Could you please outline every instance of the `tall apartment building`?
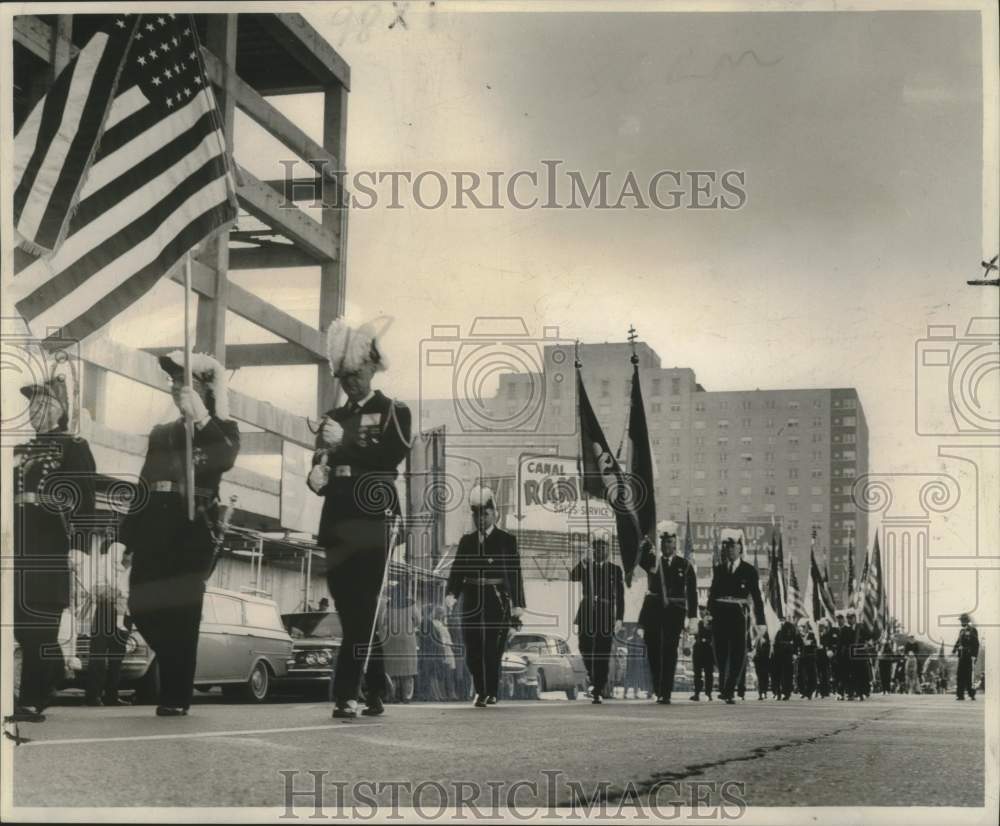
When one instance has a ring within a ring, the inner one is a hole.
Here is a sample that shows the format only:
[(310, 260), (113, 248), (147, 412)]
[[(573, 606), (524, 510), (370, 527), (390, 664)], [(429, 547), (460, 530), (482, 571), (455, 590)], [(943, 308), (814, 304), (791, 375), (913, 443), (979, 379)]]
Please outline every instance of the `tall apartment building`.
[[(848, 547), (853, 541), (859, 577), (868, 536), (867, 516), (852, 500), (853, 481), (868, 472), (868, 432), (862, 405), (854, 388), (705, 390), (689, 367), (663, 367), (659, 356), (647, 344), (637, 343), (636, 351), (657, 474), (655, 491), (658, 517), (683, 521), (689, 508), (694, 523), (776, 517), (782, 525), (786, 558), (794, 557), (800, 585), (805, 588), (811, 532), (815, 529), (817, 558), (822, 566), (828, 557), (834, 594), (842, 601), (846, 587)], [(545, 346), (543, 375), (519, 373), (501, 374), (495, 398), (485, 400), (493, 420), (527, 422), (525, 440), (571, 457), (577, 453), (576, 398), (572, 349), (564, 345)], [(631, 386), (631, 346), (627, 343), (581, 344), (582, 374), (587, 392), (613, 451), (624, 437)], [(516, 449), (490, 446), (475, 455), (490, 477), (514, 476), (518, 467)], [(537, 421), (520, 413), (540, 409)], [(442, 422), (424, 420), (423, 427)]]

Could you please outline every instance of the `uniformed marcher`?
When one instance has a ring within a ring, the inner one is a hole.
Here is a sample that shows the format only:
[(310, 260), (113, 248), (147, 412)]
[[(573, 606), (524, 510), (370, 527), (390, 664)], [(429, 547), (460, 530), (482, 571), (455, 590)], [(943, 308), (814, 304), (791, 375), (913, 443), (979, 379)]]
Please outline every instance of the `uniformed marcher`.
[(393, 546), (400, 538), (400, 508), (396, 486), (398, 468), (409, 450), (411, 421), (409, 407), (371, 388), (374, 373), (387, 369), (387, 362), (371, 322), (354, 329), (342, 319), (335, 319), (328, 330), (327, 345), (329, 369), (346, 394), (346, 403), (327, 412), (322, 419), (308, 483), (311, 490), (324, 498), (318, 538), (325, 551), (328, 585), (343, 632), (332, 683), (333, 718), (354, 719), (358, 714), (358, 700), (362, 695), (367, 707), (360, 713), (369, 717), (383, 714), (386, 680), (383, 653), (385, 620), (379, 621), (388, 562)]
[(836, 624), (830, 631), (824, 644), (828, 649), (832, 648), (834, 653), (831, 662), (833, 687), (837, 694), (838, 700), (845, 700), (849, 681), (847, 663), (841, 643), (846, 631), (845, 617), (842, 611), (835, 614)]
[(878, 657), (879, 689), (883, 695), (891, 693), (892, 689), (892, 681), (896, 657), (893, 643), (888, 634), (885, 634), (878, 647)]
[(647, 591), (638, 620), (644, 632), (656, 703), (669, 704), (673, 687), (681, 632), (690, 626), (698, 614), (697, 580), (693, 563), (676, 554), (678, 526), (673, 520), (663, 520), (656, 527), (658, 547), (645, 542), (640, 551), (638, 562), (647, 572)]
[(95, 464), (88, 442), (72, 433), (71, 420), (75, 406), (75, 382), (70, 364), (61, 361), (48, 377), (20, 389), (29, 400), (29, 417), (36, 434), (30, 441), (15, 448), (14, 481), (14, 636), (21, 648), (22, 664), (19, 693), (11, 719), (16, 722), (42, 722), (46, 717), (42, 713), (64, 672), (64, 660), (57, 640), (62, 613), (70, 604), (70, 553), (75, 520), (85, 520), (95, 512)]
[[(192, 388), (184, 384), (183, 352), (177, 351), (159, 358), (160, 367), (172, 378), (171, 395), (182, 416), (170, 423), (155, 426), (149, 435), (147, 452), (140, 476), (140, 492), (121, 526), (121, 540), (132, 553), (129, 598), (130, 617), (153, 651), (159, 678), (158, 716), (184, 716), (191, 705), (205, 582), (211, 572), (220, 515), (219, 488), (222, 475), (233, 467), (240, 448), (239, 427), (229, 416), (225, 368), (211, 356), (198, 353), (191, 354)], [(193, 423), (193, 445), (195, 520), (188, 519), (185, 421)]]
[(869, 635), (865, 627), (857, 623), (857, 616), (854, 609), (848, 609), (846, 613), (847, 623), (840, 631), (841, 667), (846, 676), (848, 700), (857, 699), (862, 702), (870, 693), (870, 667), (868, 645)]
[(975, 626), (971, 624), (971, 619), (969, 613), (960, 614), (961, 628), (952, 652), (958, 657), (956, 680), (956, 700), (964, 700), (966, 692), (971, 700), (975, 701), (976, 690), (974, 677), (975, 663), (979, 653), (980, 646), (978, 632)]
[(625, 594), (622, 568), (609, 560), (611, 534), (605, 527), (594, 531), (590, 553), (570, 570), (569, 580), (582, 583), (582, 595), (574, 622), (578, 629), (579, 648), (586, 668), (590, 684), (593, 704), (602, 704), (602, 696), (607, 688), (610, 661), (615, 634), (621, 630), (623, 624)]
[(715, 662), (712, 641), (712, 629), (711, 618), (707, 611), (707, 606), (701, 606), (700, 611), (701, 615), (694, 636), (694, 642), (692, 648), (692, 664), (694, 672), (694, 693), (690, 699), (694, 701), (700, 701), (700, 694), (704, 688), (708, 700), (712, 701)]
[(766, 699), (770, 684), (771, 660), (771, 646), (769, 634), (766, 630), (756, 641), (753, 655), (753, 659), (758, 685), (758, 700)]
[(742, 529), (723, 529), (720, 536), (723, 561), (714, 570), (708, 601), (709, 609), (713, 618), (713, 638), (716, 661), (719, 671), (720, 697), (730, 704), (735, 703), (734, 697), (747, 662), (749, 622), (753, 619), (761, 635), (765, 630), (765, 616), (756, 568), (742, 559), (744, 545)]
[(793, 690), (795, 657), (801, 646), (801, 640), (798, 630), (790, 618), (786, 617), (783, 621), (775, 636), (773, 648), (773, 656), (778, 677), (777, 682), (771, 686), (777, 699), (788, 701)]
[(818, 640), (807, 619), (803, 618), (799, 625), (799, 634), (800, 642), (797, 665), (797, 680), (799, 693), (804, 698), (811, 700), (816, 692), (818, 683), (817, 675), (819, 652)]
[(823, 617), (817, 622), (818, 630), (817, 641), (818, 645), (816, 661), (818, 690), (821, 697), (825, 698), (829, 696), (831, 688), (832, 653), (826, 644), (831, 623), (827, 617)]
[(515, 537), (496, 526), (496, 503), (492, 489), (480, 486), (470, 492), (469, 499), (475, 530), (461, 537), (446, 587), (446, 603), (451, 609), (461, 597), (460, 612), (463, 640), (468, 668), (473, 678), (476, 695), (474, 705), (480, 708), (496, 704), (499, 691), (501, 661), (510, 628), (519, 626), (525, 603), (522, 572)]

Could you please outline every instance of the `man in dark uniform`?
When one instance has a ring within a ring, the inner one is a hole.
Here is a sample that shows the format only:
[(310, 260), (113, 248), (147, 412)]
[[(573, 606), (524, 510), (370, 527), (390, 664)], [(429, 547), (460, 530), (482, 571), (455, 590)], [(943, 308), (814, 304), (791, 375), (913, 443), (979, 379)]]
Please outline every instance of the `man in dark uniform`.
[(840, 639), (842, 673), (847, 684), (846, 688), (848, 701), (857, 698), (861, 702), (870, 694), (870, 675), (867, 645), (869, 636), (866, 629), (856, 621), (856, 613), (854, 609), (848, 609), (846, 613), (847, 623), (841, 630)]
[(383, 649), (384, 640), (378, 621), (389, 557), (399, 536), (400, 508), (395, 484), (400, 463), (404, 460), (410, 445), (411, 416), (408, 407), (371, 388), (373, 375), (387, 366), (372, 323), (354, 329), (338, 318), (329, 327), (327, 348), (330, 370), (347, 395), (347, 403), (326, 413), (319, 431), (308, 486), (324, 498), (318, 540), (325, 550), (328, 586), (343, 629), (343, 638), (334, 672), (334, 718), (355, 719), (364, 679), (366, 708), (360, 713), (370, 717), (382, 714), (386, 682)]
[(29, 417), (36, 434), (28, 443), (15, 448), (14, 487), (14, 636), (21, 648), (22, 666), (19, 693), (11, 719), (16, 722), (42, 722), (44, 709), (64, 672), (64, 661), (57, 637), (63, 610), (70, 605), (70, 572), (69, 555), (77, 529), (73, 522), (84, 522), (95, 513), (95, 463), (87, 441), (72, 435), (70, 421), (75, 405), (75, 384), (70, 365), (61, 361), (45, 381), (20, 388), (29, 401)]
[(800, 642), (797, 666), (797, 678), (799, 692), (802, 697), (811, 700), (817, 689), (817, 662), (819, 654), (818, 640), (807, 619), (803, 618), (799, 625), (799, 634)]
[(829, 696), (831, 687), (831, 666), (832, 660), (829, 648), (826, 643), (830, 629), (830, 625), (828, 617), (823, 617), (818, 621), (817, 652), (816, 660), (818, 689), (821, 697), (825, 698)]
[(707, 609), (703, 606), (700, 610), (701, 615), (694, 637), (694, 643), (692, 647), (692, 663), (694, 671), (694, 693), (690, 700), (699, 701), (703, 686), (709, 701), (711, 701), (714, 681), (714, 653), (712, 645), (712, 631), (711, 618), (707, 613)]
[(795, 657), (801, 646), (801, 639), (797, 630), (790, 618), (786, 617), (775, 636), (773, 655), (776, 666), (778, 678), (776, 683), (772, 685), (776, 698), (785, 701), (789, 700), (793, 689)]
[(848, 675), (848, 668), (842, 643), (847, 631), (843, 612), (837, 612), (835, 616), (836, 626), (831, 629), (826, 645), (831, 646), (834, 654), (831, 660), (833, 686), (839, 700), (845, 700), (849, 680)]
[(473, 489), (469, 498), (475, 529), (461, 538), (446, 586), (446, 603), (451, 609), (461, 596), (461, 615), (466, 660), (474, 682), (476, 697), (473, 705), (480, 708), (495, 704), (498, 696), (501, 662), (510, 627), (519, 626), (525, 603), (522, 574), (516, 538), (496, 526), (496, 505), (493, 493), (487, 486)]
[(977, 628), (971, 624), (971, 619), (969, 613), (964, 613), (960, 615), (961, 628), (952, 652), (958, 657), (956, 680), (956, 700), (964, 700), (966, 692), (971, 700), (975, 701), (976, 688), (974, 678), (975, 662), (978, 656), (980, 646)]
[(657, 704), (669, 704), (674, 681), (680, 635), (697, 615), (697, 581), (693, 563), (676, 554), (678, 525), (670, 519), (657, 524), (658, 548), (645, 541), (640, 553), (638, 562), (647, 572), (647, 591), (638, 620), (643, 629)]
[[(229, 418), (226, 374), (222, 364), (206, 354), (195, 353), (191, 355), (192, 388), (184, 385), (184, 353), (177, 351), (159, 358), (161, 368), (171, 377), (171, 395), (182, 416), (171, 423), (155, 426), (149, 436), (146, 456), (140, 475), (140, 490), (121, 527), (121, 540), (132, 553), (129, 593), (129, 614), (153, 652), (160, 685), (157, 716), (186, 716), (192, 699), (205, 581), (211, 573), (219, 515), (219, 488), (222, 475), (233, 467), (241, 445), (238, 424)], [(185, 431), (188, 422), (193, 428), (193, 446), (195, 519), (188, 518)]]
[(589, 681), (592, 687), (592, 704), (602, 704), (602, 694), (606, 690), (614, 636), (622, 628), (624, 613), (624, 581), (621, 567), (609, 561), (610, 533), (606, 528), (597, 528), (592, 539), (592, 554), (579, 562), (570, 570), (569, 581), (582, 582), (582, 596), (574, 622), (578, 629), (580, 651), (586, 667)]
[(751, 611), (759, 632), (764, 633), (765, 616), (756, 567), (741, 559), (744, 547), (743, 534), (740, 529), (723, 529), (720, 536), (723, 561), (715, 567), (709, 592), (708, 605), (713, 618), (713, 639), (716, 661), (719, 669), (720, 697), (730, 704), (735, 703), (734, 697), (746, 665), (748, 645), (748, 626)]
[(758, 699), (762, 700), (766, 698), (770, 683), (771, 659), (771, 646), (769, 634), (766, 630), (756, 641), (753, 657), (758, 686)]
[(892, 640), (889, 635), (885, 635), (879, 645), (878, 652), (879, 686), (880, 691), (884, 695), (891, 693), (894, 668), (896, 657)]

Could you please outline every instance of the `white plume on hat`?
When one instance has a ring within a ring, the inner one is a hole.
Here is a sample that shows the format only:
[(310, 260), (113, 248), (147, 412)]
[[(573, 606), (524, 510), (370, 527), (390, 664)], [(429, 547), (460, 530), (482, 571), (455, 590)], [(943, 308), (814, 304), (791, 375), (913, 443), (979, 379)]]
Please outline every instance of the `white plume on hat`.
[[(230, 419), (228, 403), (228, 379), (225, 368), (218, 360), (208, 354), (195, 352), (191, 354), (190, 362), (192, 375), (207, 384), (212, 393), (215, 408), (214, 414), (218, 419), (226, 420)], [(184, 351), (176, 350), (160, 358), (161, 367), (168, 368), (164, 361), (169, 362), (175, 365), (175, 370), (170, 372), (182, 371), (184, 364)]]
[(387, 368), (388, 362), (377, 341), (388, 327), (388, 323), (378, 332), (373, 322), (367, 322), (357, 327), (351, 327), (343, 317), (332, 320), (327, 333), (327, 352), (331, 374), (335, 376), (342, 372), (353, 372), (368, 364), (374, 365), (376, 370), (381, 371)]
[(665, 534), (672, 536), (677, 536), (678, 532), (678, 525), (676, 521), (670, 520), (663, 520), (657, 523), (656, 530), (658, 536)]
[(611, 531), (605, 527), (597, 527), (592, 531), (591, 538), (592, 543), (600, 541), (609, 544), (611, 543)]
[(489, 506), (496, 507), (495, 502), (494, 493), (489, 487), (483, 486), (477, 486), (470, 491), (469, 496), (469, 502), (470, 508), (480, 508)]
[(744, 535), (742, 529), (734, 528), (725, 528), (721, 530), (720, 539), (720, 544), (730, 540), (735, 542), (741, 546), (745, 545)]

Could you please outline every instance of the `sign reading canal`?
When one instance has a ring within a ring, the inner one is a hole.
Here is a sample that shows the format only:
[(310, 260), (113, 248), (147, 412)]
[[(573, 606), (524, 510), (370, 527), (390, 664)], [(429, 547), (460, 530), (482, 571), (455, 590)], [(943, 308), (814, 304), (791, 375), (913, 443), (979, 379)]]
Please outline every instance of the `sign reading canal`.
[(591, 530), (601, 525), (614, 532), (615, 522), (613, 513), (606, 501), (583, 496), (576, 457), (522, 455), (519, 465), (518, 482), (518, 520), (520, 529), (583, 533), (587, 531), (588, 516), (584, 502), (589, 510), (589, 521)]

